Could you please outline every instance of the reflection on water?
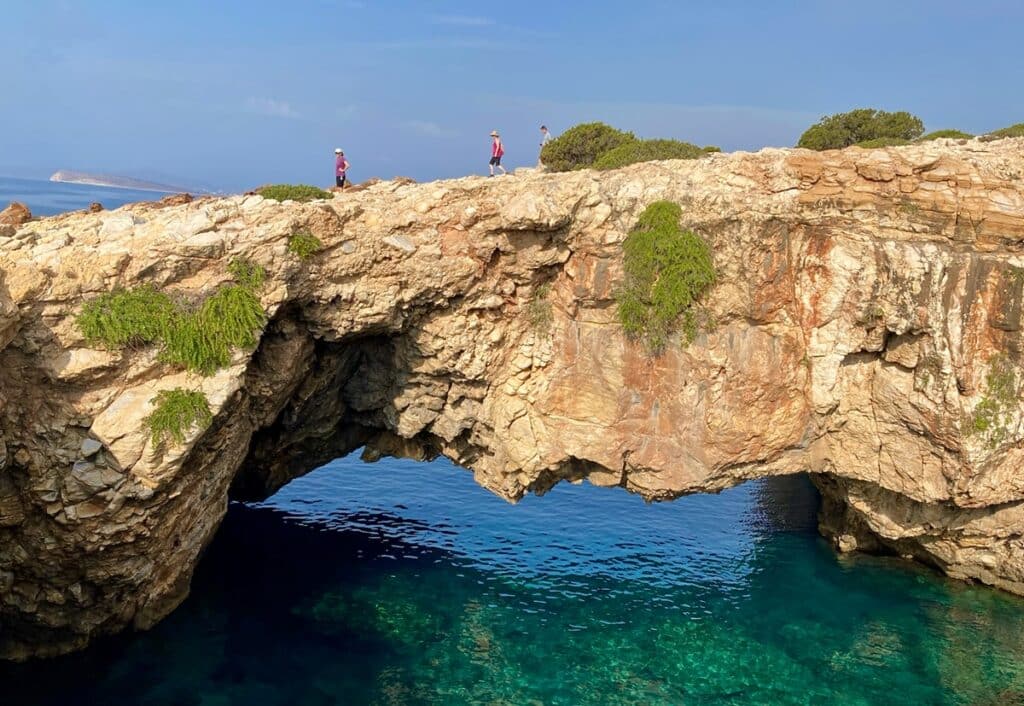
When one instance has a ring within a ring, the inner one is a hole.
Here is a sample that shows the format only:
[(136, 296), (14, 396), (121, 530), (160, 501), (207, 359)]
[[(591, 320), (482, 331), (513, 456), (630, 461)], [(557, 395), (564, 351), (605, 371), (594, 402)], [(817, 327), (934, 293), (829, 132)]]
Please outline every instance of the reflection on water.
[(345, 458), (293, 483), (264, 505), (234, 505), (197, 573), (192, 596), (173, 616), (149, 633), (108, 640), (82, 654), (51, 662), (0, 669), (0, 694), (33, 703), (242, 704), (880, 704), (950, 704), (1013, 703), (1024, 691), (1024, 602), (995, 592), (963, 585), (896, 561), (861, 557), (840, 563), (814, 531), (816, 496), (804, 477), (759, 481), (713, 496), (696, 496), (652, 506), (621, 491), (564, 485), (512, 507), (475, 486), (470, 475), (442, 461), (426, 464), (388, 460), (370, 466)]

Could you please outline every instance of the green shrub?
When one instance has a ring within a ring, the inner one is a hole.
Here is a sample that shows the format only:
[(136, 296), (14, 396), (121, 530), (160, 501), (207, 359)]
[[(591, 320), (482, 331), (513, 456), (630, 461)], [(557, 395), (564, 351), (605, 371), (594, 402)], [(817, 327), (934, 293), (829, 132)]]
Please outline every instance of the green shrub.
[(258, 333), (267, 318), (252, 287), (240, 284), (226, 284), (193, 308), (174, 302), (166, 295), (146, 286), (135, 289), (111, 293), (85, 305), (77, 323), (87, 340), (110, 348), (151, 343), (161, 343), (161, 360), (208, 376), (230, 362), (230, 349), (255, 346)]
[(689, 341), (695, 336), (699, 317), (693, 308), (698, 299), (717, 280), (709, 246), (701, 237), (680, 227), (681, 207), (675, 203), (660, 201), (648, 206), (624, 242), (624, 261), (625, 281), (617, 296), (619, 321), (628, 337), (643, 340), (653, 352), (660, 352), (683, 318), (682, 327)]
[(322, 248), (322, 244), (320, 240), (307, 231), (298, 231), (290, 236), (288, 243), (288, 250), (297, 256), (302, 260), (307, 260)]
[(251, 289), (240, 285), (224, 285), (208, 298), (195, 310), (182, 310), (173, 318), (163, 342), (164, 346), (161, 357), (165, 361), (205, 375), (210, 375), (229, 364), (232, 348), (248, 348), (257, 344), (256, 333), (265, 324), (265, 314), (258, 299)]
[(701, 149), (706, 153), (720, 153), (723, 151), (720, 147), (712, 145), (707, 145)]
[(334, 195), (317, 187), (309, 185), (301, 185), (278, 184), (265, 186), (258, 189), (257, 193), (265, 198), (281, 201), (290, 200), (302, 202), (307, 202), (316, 199), (331, 199)]
[(872, 109), (857, 109), (848, 112), (827, 116), (804, 132), (800, 138), (797, 146), (816, 150), (839, 149), (853, 145), (882, 138), (890, 138), (911, 141), (920, 137), (925, 130), (921, 119), (907, 112), (889, 112)]
[(150, 430), (151, 440), (154, 447), (162, 447), (168, 438), (181, 445), (184, 441), (186, 432), (193, 427), (203, 430), (211, 423), (212, 416), (207, 399), (203, 393), (198, 391), (187, 391), (181, 388), (177, 388), (170, 390), (163, 390), (150, 400), (155, 406), (154, 411), (144, 419), (145, 423)]
[(136, 346), (154, 342), (162, 338), (175, 311), (175, 305), (168, 296), (148, 286), (144, 286), (131, 290), (120, 290), (108, 293), (85, 304), (77, 320), (78, 325), (87, 342), (93, 345), (99, 344), (112, 349), (127, 346)]
[(908, 140), (897, 138), (882, 137), (884, 138), (877, 138), (858, 143), (854, 146), (866, 149), (908, 145), (912, 143)]
[(708, 154), (704, 149), (692, 144), (672, 139), (651, 139), (647, 140), (637, 140), (623, 144), (600, 155), (593, 164), (594, 168), (602, 170), (615, 169), (636, 163), (658, 160), (679, 159), (694, 159)]
[(266, 271), (262, 266), (244, 258), (238, 258), (231, 261), (228, 267), (229, 272), (238, 284), (252, 290), (259, 290), (263, 286), (266, 276)]
[(951, 129), (933, 131), (919, 138), (919, 142), (929, 141), (942, 138), (965, 139), (970, 139), (974, 137), (973, 135), (959, 130)]
[(1024, 137), (1024, 123), (1019, 123), (1014, 125), (994, 131), (990, 135), (997, 138), (1014, 137)]
[(552, 304), (550, 300), (551, 285), (546, 283), (536, 287), (527, 308), (527, 314), (531, 327), (536, 333), (544, 335), (549, 333), (554, 320)]
[(635, 141), (633, 133), (621, 131), (598, 121), (574, 126), (544, 146), (541, 153), (541, 161), (547, 169), (558, 172), (586, 168), (592, 166), (599, 156), (624, 144)]

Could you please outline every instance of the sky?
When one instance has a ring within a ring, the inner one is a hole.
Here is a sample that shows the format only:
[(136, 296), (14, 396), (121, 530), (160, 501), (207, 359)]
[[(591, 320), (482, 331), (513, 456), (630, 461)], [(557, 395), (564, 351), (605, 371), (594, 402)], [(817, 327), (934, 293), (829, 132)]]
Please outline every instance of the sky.
[(59, 168), (166, 180), (230, 191), (279, 182), (329, 184), (333, 179), (333, 149), (341, 146), (350, 160), (352, 180), (403, 175), (422, 180), (486, 172), (491, 129), (502, 131), (508, 167), (535, 165), (541, 122), (556, 134), (577, 123), (601, 120), (644, 137), (670, 137), (733, 151), (793, 145), (803, 130), (823, 115), (861, 107), (912, 111), (931, 129), (955, 128), (977, 133), (1024, 121), (1024, 1), (1004, 0), (677, 0), (485, 3), (478, 0), (282, 0), (141, 2), (110, 0), (6, 0), (0, 49), (0, 174), (44, 178)]

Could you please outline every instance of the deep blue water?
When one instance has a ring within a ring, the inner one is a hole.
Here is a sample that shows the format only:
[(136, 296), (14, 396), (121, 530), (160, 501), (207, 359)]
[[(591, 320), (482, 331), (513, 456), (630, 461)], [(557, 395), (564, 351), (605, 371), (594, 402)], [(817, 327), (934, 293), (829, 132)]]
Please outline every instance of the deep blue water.
[(651, 506), (621, 490), (566, 485), (511, 506), (473, 484), (471, 474), (442, 460), (427, 464), (389, 459), (370, 465), (349, 456), (297, 480), (262, 505), (233, 504), (219, 534), (200, 565), (189, 600), (151, 632), (106, 639), (78, 656), (0, 669), (3, 703), (194, 704), (826, 704), (1017, 704), (1024, 702), (1024, 603), (993, 590), (965, 585), (895, 559), (837, 557), (815, 531), (816, 494), (803, 476), (754, 482), (713, 496), (695, 496)]
[[(1024, 701), (1024, 601), (992, 590), (951, 581), (920, 567), (893, 559), (836, 556), (815, 531), (816, 495), (804, 477), (762, 480), (712, 496), (694, 496), (652, 506), (620, 490), (564, 485), (512, 507), (475, 485), (470, 474), (442, 460), (426, 464), (388, 459), (369, 466), (350, 456), (291, 483), (265, 504), (232, 504), (222, 528), (201, 562), (188, 600), (150, 632), (108, 638), (73, 656), (22, 665), (0, 665), (0, 704), (296, 705), (361, 704), (901, 704), (1023, 705)], [(108, 207), (153, 194), (0, 179), (0, 203), (18, 197), (40, 214), (99, 201)]]
[(40, 216), (52, 215), (66, 211), (86, 208), (91, 202), (99, 202), (107, 209), (113, 209), (130, 202), (156, 200), (165, 195), (159, 192), (101, 187), (5, 177), (0, 177), (0, 210), (6, 207), (10, 201), (18, 201), (26, 203), (33, 215)]

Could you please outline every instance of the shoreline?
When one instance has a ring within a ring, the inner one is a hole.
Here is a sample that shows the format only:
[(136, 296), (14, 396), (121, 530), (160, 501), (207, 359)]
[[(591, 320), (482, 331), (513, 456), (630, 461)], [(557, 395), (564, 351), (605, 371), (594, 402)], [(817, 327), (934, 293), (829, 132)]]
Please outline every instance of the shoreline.
[(144, 187), (128, 186), (106, 183), (100, 181), (88, 180), (71, 180), (50, 178), (45, 180), (38, 180), (53, 183), (82, 185), (124, 190), (167, 194), (182, 193), (192, 193), (188, 190), (166, 189), (159, 189), (151, 187)]

